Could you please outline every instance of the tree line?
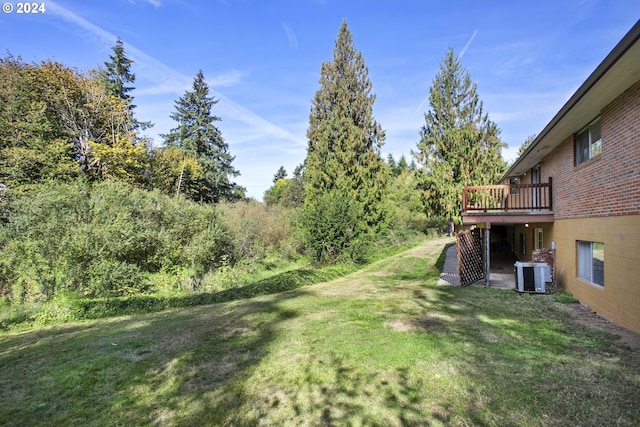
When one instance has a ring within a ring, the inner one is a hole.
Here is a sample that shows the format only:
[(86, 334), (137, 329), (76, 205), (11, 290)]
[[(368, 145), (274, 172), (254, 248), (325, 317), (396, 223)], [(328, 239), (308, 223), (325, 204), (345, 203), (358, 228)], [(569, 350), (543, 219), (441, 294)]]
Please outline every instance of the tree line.
[(320, 87), (313, 98), (307, 133), (308, 145), (306, 161), (296, 169), (293, 178), (287, 179), (285, 170), (281, 167), (274, 177), (274, 184), (265, 194), (265, 203), (289, 206), (302, 205), (307, 241), (318, 259), (330, 259), (339, 253), (353, 249), (393, 224), (402, 226), (415, 225), (420, 216), (440, 218), (452, 223), (461, 223), (460, 207), (463, 186), (495, 183), (505, 171), (506, 165), (501, 156), (501, 148), (506, 146), (499, 138), (500, 130), (484, 111), (475, 84), (452, 48), (448, 50), (432, 83), (429, 94), (430, 109), (425, 119), (410, 167), (403, 155), (397, 164), (391, 155), (385, 164), (380, 152), (386, 138), (384, 129), (373, 117), (374, 94), (362, 53), (356, 50), (347, 22), (343, 21), (336, 40), (332, 61), (322, 63), (319, 82)]
[[(143, 132), (154, 125), (137, 119), (133, 95), (135, 78), (121, 39), (117, 40), (104, 66), (84, 73), (48, 59), (36, 65), (7, 54), (0, 62), (0, 209), (2, 224), (0, 231), (0, 298), (16, 301), (51, 298), (62, 289), (89, 296), (111, 296), (131, 292), (153, 292), (164, 286), (199, 283), (210, 274), (268, 259), (275, 251), (309, 257), (314, 263), (365, 262), (375, 241), (400, 230), (442, 230), (448, 221), (459, 222), (462, 186), (494, 183), (505, 170), (498, 127), (488, 117), (469, 74), (449, 48), (430, 87), (429, 109), (410, 158), (381, 157), (387, 135), (372, 113), (376, 98), (363, 55), (357, 50), (345, 19), (339, 30), (331, 59), (320, 65), (319, 87), (312, 101), (307, 132), (307, 156), (290, 177), (283, 166), (278, 169), (262, 203), (246, 200), (245, 190), (233, 181), (239, 174), (228, 146), (216, 124), (222, 119), (213, 113), (218, 100), (211, 96), (202, 71), (197, 72), (191, 88), (175, 101), (174, 128), (162, 138), (162, 146), (153, 148)], [(276, 230), (274, 216), (284, 222), (288, 231)], [(273, 224), (265, 231), (254, 225), (258, 222)]]
[(175, 102), (175, 112), (170, 116), (178, 125), (163, 137), (163, 146), (154, 148), (141, 132), (154, 125), (136, 119), (132, 93), (135, 76), (131, 70), (133, 61), (127, 58), (122, 40), (118, 39), (109, 58), (100, 69), (83, 72), (46, 59), (38, 64), (27, 63), (9, 54), (0, 60), (1, 83), (0, 96), (3, 112), (0, 116), (0, 178), (6, 197), (28, 192), (30, 186), (49, 180), (66, 181), (79, 178), (95, 181), (114, 179), (126, 181), (140, 188), (157, 189), (167, 194), (181, 194), (190, 199), (205, 202), (242, 199), (245, 191), (231, 180), (240, 173), (232, 167), (233, 157), (215, 122), (221, 120), (210, 111), (218, 101), (208, 95), (209, 90), (201, 70), (196, 74), (192, 88)]

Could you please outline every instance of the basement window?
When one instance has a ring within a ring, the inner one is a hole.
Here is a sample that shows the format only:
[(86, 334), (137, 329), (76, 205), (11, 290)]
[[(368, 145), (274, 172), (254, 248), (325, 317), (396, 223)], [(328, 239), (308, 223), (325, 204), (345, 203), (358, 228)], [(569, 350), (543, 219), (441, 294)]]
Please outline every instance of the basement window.
[(600, 118), (598, 118), (584, 129), (576, 135), (575, 152), (576, 166), (591, 159), (601, 154), (602, 150)]
[(577, 261), (578, 277), (585, 281), (604, 287), (604, 244), (597, 242), (577, 241)]

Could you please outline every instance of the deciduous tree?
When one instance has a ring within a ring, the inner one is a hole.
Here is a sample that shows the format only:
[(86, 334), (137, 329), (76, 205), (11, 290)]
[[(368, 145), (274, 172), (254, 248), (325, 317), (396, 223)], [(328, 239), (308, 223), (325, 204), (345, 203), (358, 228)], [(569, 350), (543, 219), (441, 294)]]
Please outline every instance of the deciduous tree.
[(193, 157), (179, 148), (173, 147), (159, 147), (154, 149), (151, 153), (151, 160), (150, 164), (152, 186), (169, 195), (184, 195), (190, 199), (194, 199), (203, 190), (199, 187), (203, 181), (203, 172), (200, 163)]

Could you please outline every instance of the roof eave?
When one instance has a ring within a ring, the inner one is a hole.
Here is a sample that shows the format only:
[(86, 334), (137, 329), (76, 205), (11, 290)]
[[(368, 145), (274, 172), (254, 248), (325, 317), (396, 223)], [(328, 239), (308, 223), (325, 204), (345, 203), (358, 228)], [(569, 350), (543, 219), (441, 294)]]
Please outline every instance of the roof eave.
[[(612, 82), (603, 82), (603, 77), (626, 56), (633, 47), (632, 54), (640, 56), (640, 45), (634, 48), (640, 37), (640, 19), (636, 23), (584, 82), (527, 148), (516, 160), (506, 173), (503, 179), (512, 176), (519, 176), (541, 161), (543, 157), (565, 140), (568, 135), (556, 140), (547, 141), (552, 131), (562, 123), (570, 112), (578, 107), (587, 94), (600, 84), (611, 84)], [(622, 88), (608, 94), (616, 97), (632, 84), (640, 79), (640, 68), (637, 61), (631, 61), (631, 67), (636, 67), (626, 75), (629, 81), (622, 85), (618, 82), (617, 88)], [(607, 105), (612, 100), (603, 100), (600, 109)], [(546, 145), (544, 150), (540, 150), (543, 141)]]

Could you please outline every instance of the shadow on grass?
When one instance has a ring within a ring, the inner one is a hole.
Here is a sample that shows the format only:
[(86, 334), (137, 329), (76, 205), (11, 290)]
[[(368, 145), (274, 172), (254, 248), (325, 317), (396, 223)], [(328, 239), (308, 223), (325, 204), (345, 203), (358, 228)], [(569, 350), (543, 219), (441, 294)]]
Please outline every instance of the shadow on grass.
[(244, 395), (243, 384), (254, 368), (269, 351), (269, 345), (275, 337), (278, 324), (295, 318), (299, 313), (278, 307), (283, 300), (296, 297), (296, 293), (283, 293), (268, 299), (246, 301), (241, 304), (207, 306), (128, 318), (115, 318), (89, 323), (64, 325), (18, 334), (0, 336), (0, 425), (180, 425), (225, 424)]
[[(613, 346), (614, 336), (574, 324), (570, 318), (553, 307), (545, 296), (523, 295), (507, 290), (435, 286), (439, 272), (417, 267), (430, 264), (423, 259), (406, 258), (402, 261), (411, 268), (396, 268), (392, 275), (385, 276), (415, 304), (413, 310), (408, 310), (405, 303), (402, 313), (396, 312), (387, 318), (386, 325), (392, 325), (404, 338), (388, 338), (383, 330), (377, 331), (374, 339), (391, 343), (378, 350), (387, 353), (390, 360), (405, 360), (382, 369), (371, 369), (356, 362), (360, 356), (343, 349), (339, 354), (323, 359), (322, 368), (333, 372), (334, 379), (330, 384), (306, 382), (305, 386), (320, 389), (322, 398), (309, 402), (309, 392), (294, 400), (305, 398), (310, 413), (322, 413), (322, 425), (488, 425), (495, 426), (520, 425), (589, 426), (610, 425), (613, 419), (616, 425), (640, 425), (636, 404), (640, 401), (639, 372), (637, 368), (619, 363), (622, 354)], [(412, 359), (406, 355), (417, 344), (422, 350)], [(424, 278), (416, 287), (416, 278)]]
[[(439, 272), (433, 268), (433, 260), (406, 257), (385, 273), (386, 292), (367, 294), (367, 304), (341, 304), (341, 300), (363, 298), (357, 286), (334, 297), (322, 296), (305, 287), (246, 301), (60, 326), (21, 334), (0, 335), (0, 425), (372, 425), (571, 425), (638, 425), (639, 371), (629, 371), (615, 362), (611, 336), (580, 329), (541, 298), (502, 290), (435, 286)], [(282, 372), (271, 373), (262, 366), (269, 359), (282, 357)], [(307, 322), (316, 315), (326, 322), (312, 328)], [(289, 353), (288, 348), (295, 345), (306, 354)], [(336, 320), (326, 320), (326, 311), (333, 311)], [(297, 328), (304, 328), (298, 337), (288, 335)]]
[[(352, 266), (335, 266), (322, 269), (299, 269), (287, 271), (257, 281), (249, 284), (213, 293), (198, 293), (181, 296), (159, 295), (139, 295), (124, 297), (68, 300), (70, 307), (64, 307), (62, 310), (69, 319), (78, 320), (96, 319), (114, 316), (151, 313), (176, 308), (189, 307), (219, 303), (250, 298), (258, 296), (278, 293), (335, 279), (355, 271), (356, 267)], [(34, 322), (36, 314), (20, 311), (0, 322), (0, 331), (9, 329), (17, 325), (30, 323)], [(61, 320), (53, 318), (53, 322)]]

